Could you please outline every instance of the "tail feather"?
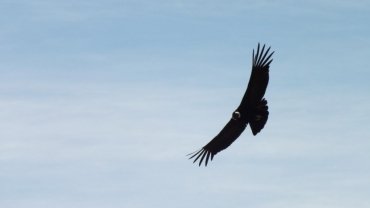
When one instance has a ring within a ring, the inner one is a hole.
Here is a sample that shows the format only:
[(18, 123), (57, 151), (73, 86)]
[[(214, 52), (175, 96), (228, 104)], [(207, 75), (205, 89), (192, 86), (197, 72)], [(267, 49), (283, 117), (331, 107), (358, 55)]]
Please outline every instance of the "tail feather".
[(269, 113), (267, 103), (268, 102), (264, 99), (263, 98), (257, 106), (255, 110), (256, 113), (255, 114), (249, 123), (253, 134), (254, 135), (258, 134), (264, 127), (267, 121)]

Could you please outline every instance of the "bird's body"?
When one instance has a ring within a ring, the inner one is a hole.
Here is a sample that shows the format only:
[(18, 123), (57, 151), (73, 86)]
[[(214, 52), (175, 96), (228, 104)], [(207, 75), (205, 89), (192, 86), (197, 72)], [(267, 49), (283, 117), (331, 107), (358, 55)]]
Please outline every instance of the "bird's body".
[(265, 46), (264, 44), (260, 52), (260, 45), (258, 44), (257, 50), (255, 55), (253, 49), (252, 62), (252, 70), (250, 79), (246, 91), (238, 108), (233, 112), (230, 120), (217, 136), (200, 150), (192, 153), (190, 159), (194, 158), (195, 163), (199, 158), (199, 167), (205, 158), (205, 166), (207, 166), (209, 159), (213, 159), (214, 155), (230, 146), (242, 133), (249, 124), (253, 134), (254, 135), (258, 134), (264, 127), (267, 121), (269, 113), (268, 110), (267, 101), (263, 98), (269, 81), (269, 66), (272, 61), (271, 57), (274, 52), (269, 54), (270, 47), (265, 52)]

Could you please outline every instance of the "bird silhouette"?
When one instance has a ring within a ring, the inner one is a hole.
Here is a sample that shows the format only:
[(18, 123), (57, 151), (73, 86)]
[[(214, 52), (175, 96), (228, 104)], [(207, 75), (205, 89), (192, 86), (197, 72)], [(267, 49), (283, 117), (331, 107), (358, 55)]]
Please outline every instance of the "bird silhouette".
[(269, 66), (273, 59), (271, 59), (274, 52), (270, 52), (270, 46), (265, 52), (265, 46), (264, 44), (260, 50), (260, 44), (258, 43), (256, 54), (253, 49), (252, 58), (252, 69), (250, 79), (245, 93), (240, 104), (235, 111), (233, 111), (231, 119), (219, 133), (207, 144), (199, 150), (189, 154), (191, 159), (194, 158), (194, 164), (199, 158), (199, 167), (204, 160), (206, 167), (210, 159), (211, 161), (215, 155), (229, 146), (239, 137), (249, 124), (254, 136), (258, 134), (264, 127), (267, 121), (269, 113), (266, 99), (263, 98), (266, 91), (269, 79)]

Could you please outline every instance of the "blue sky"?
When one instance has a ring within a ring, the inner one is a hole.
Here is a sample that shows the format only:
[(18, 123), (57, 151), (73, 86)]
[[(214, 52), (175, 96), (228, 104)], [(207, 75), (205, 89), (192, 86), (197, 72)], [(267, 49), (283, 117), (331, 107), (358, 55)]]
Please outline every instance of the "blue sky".
[[(208, 0), (108, 1), (4, 0), (0, 2), (0, 138), (0, 206), (5, 208), (16, 207), (71, 207), (139, 208), (154, 207), (193, 207), (322, 208), (370, 207), (370, 178), (370, 134), (368, 130), (370, 121), (370, 81), (370, 65), (368, 60), (370, 53), (370, 1), (291, 1), (287, 0), (233, 1)], [(185, 155), (202, 147), (221, 130), (239, 103), (250, 75), (251, 54), (258, 42), (269, 44), (275, 52), (270, 72), (270, 82), (266, 95), (270, 109), (270, 117), (264, 130), (254, 138), (249, 129), (230, 147), (216, 156), (207, 168), (195, 166)]]

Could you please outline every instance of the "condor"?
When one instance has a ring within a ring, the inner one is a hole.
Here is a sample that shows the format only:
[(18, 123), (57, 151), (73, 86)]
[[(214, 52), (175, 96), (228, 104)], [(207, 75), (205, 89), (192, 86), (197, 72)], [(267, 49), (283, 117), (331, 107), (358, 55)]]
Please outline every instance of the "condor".
[(199, 167), (204, 160), (206, 167), (210, 159), (211, 161), (215, 155), (229, 146), (240, 136), (247, 126), (249, 124), (253, 134), (254, 135), (258, 134), (264, 127), (267, 121), (269, 113), (266, 99), (264, 99), (264, 94), (265, 94), (269, 79), (269, 66), (273, 59), (271, 59), (274, 52), (269, 53), (270, 47), (265, 51), (265, 44), (260, 51), (260, 44), (258, 44), (256, 54), (253, 49), (252, 60), (252, 69), (250, 79), (246, 91), (238, 108), (233, 112), (230, 120), (218, 135), (217, 135), (207, 144), (202, 149), (190, 154), (190, 159), (195, 158), (193, 164), (199, 159)]

